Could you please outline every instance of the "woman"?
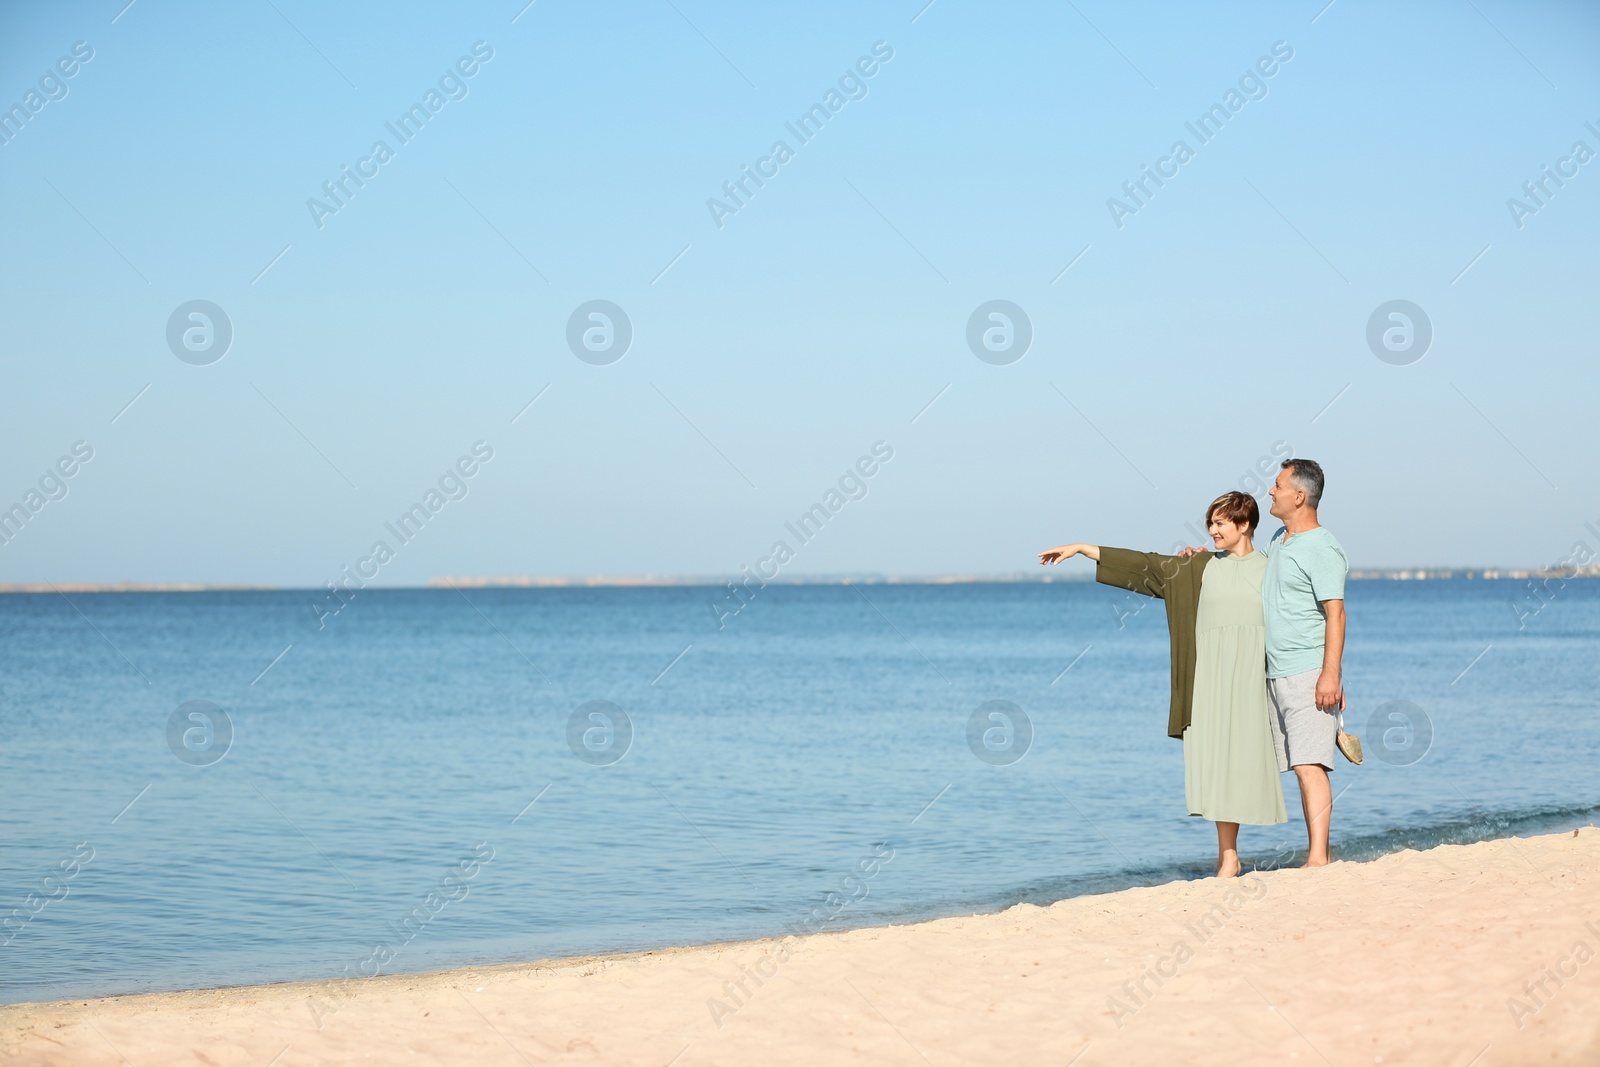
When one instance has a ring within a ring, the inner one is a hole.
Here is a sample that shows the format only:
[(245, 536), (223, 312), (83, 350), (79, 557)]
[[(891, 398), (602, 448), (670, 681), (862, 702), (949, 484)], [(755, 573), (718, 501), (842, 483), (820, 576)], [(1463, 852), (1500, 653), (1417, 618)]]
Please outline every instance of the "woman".
[(1218, 841), (1217, 877), (1234, 877), (1241, 871), (1237, 848), (1239, 824), (1271, 825), (1287, 821), (1269, 721), (1261, 586), (1267, 559), (1254, 551), (1252, 537), (1260, 516), (1255, 498), (1235, 490), (1216, 499), (1207, 512), (1207, 526), (1217, 552), (1180, 557), (1083, 544), (1062, 545), (1040, 554), (1040, 564), (1054, 564), (1080, 553), (1097, 562), (1096, 581), (1166, 600), (1172, 656), (1172, 687), (1168, 735), (1183, 739), (1186, 794), (1189, 813), (1216, 822)]

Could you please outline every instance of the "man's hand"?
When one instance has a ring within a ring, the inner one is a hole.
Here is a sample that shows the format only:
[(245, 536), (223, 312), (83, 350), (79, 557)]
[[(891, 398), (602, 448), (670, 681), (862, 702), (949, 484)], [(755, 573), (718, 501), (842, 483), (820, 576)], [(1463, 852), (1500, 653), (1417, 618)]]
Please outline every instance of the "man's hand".
[(1315, 691), (1315, 702), (1318, 709), (1326, 712), (1341, 711), (1345, 709), (1345, 697), (1339, 674), (1335, 671), (1331, 672), (1325, 668), (1320, 672)]

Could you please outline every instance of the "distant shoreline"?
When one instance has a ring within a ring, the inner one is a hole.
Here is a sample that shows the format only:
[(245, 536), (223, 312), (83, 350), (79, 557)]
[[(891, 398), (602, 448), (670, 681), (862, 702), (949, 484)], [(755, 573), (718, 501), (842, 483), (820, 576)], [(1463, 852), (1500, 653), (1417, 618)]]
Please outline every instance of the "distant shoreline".
[[(587, 577), (477, 576), (429, 578), (425, 585), (372, 586), (376, 589), (607, 588), (717, 587), (732, 579), (726, 576), (594, 576)], [(786, 586), (892, 585), (1045, 584), (1092, 581), (1092, 574), (1018, 574), (1002, 575), (899, 576), (879, 574), (779, 577), (766, 584)], [(1600, 578), (1600, 565), (1572, 569), (1520, 568), (1352, 568), (1350, 580), (1420, 581), (1431, 580), (1512, 580)], [(248, 584), (148, 583), (126, 581), (114, 583), (0, 583), (0, 594), (166, 592), (272, 591), (318, 590), (314, 587)]]

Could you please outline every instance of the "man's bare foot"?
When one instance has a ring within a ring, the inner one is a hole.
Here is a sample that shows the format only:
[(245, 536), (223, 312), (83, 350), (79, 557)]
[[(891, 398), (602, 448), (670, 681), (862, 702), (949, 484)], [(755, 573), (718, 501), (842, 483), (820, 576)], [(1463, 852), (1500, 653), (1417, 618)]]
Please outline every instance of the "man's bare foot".
[(1219, 860), (1218, 868), (1216, 874), (1217, 878), (1231, 878), (1236, 877), (1240, 874), (1241, 866), (1236, 850), (1226, 850)]
[(1307, 861), (1301, 866), (1304, 868), (1321, 867), (1329, 864), (1331, 858), (1325, 857), (1314, 859), (1308, 857)]

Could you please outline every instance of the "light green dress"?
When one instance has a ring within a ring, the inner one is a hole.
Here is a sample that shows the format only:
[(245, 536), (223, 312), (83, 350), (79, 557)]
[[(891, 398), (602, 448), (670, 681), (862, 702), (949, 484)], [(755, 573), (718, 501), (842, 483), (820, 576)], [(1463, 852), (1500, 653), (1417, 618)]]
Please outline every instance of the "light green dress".
[(1256, 825), (1282, 824), (1287, 818), (1271, 731), (1266, 676), (1264, 613), (1261, 588), (1268, 561), (1264, 555), (1256, 551), (1247, 556), (1222, 555), (1211, 560), (1203, 572), (1196, 622), (1196, 662), (1191, 723), (1183, 735), (1186, 793), (1189, 813), (1211, 820)]

